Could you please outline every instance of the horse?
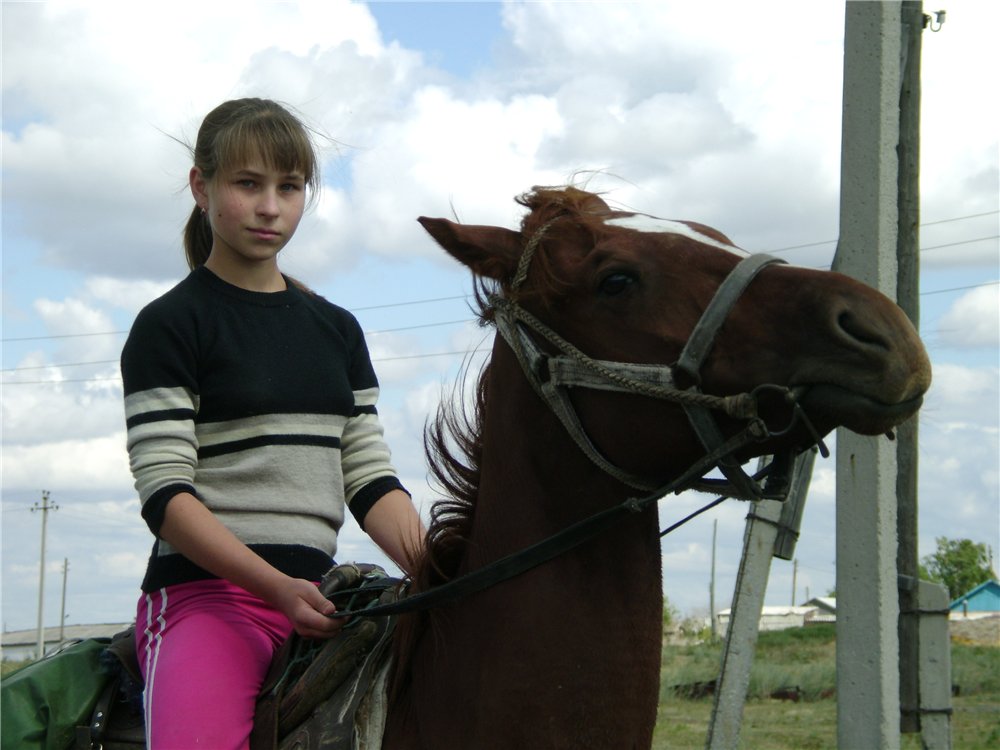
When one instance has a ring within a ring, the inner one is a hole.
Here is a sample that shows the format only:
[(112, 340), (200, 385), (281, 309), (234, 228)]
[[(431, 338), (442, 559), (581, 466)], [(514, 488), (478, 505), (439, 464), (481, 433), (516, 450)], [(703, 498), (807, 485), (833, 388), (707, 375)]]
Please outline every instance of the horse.
[[(794, 457), (823, 445), (822, 437), (840, 425), (867, 436), (885, 434), (915, 414), (930, 383), (930, 364), (918, 335), (901, 309), (880, 293), (838, 273), (796, 268), (769, 256), (749, 255), (712, 227), (613, 209), (597, 194), (571, 187), (534, 189), (516, 199), (527, 211), (518, 230), (423, 217), (418, 220), (440, 246), (473, 273), (480, 319), (498, 330), (491, 356), (479, 375), (471, 410), (446, 400), (425, 435), (429, 466), (446, 495), (432, 506), (426, 543), (406, 592), (366, 566), (338, 566), (320, 586), (324, 593), (369, 602), (352, 613), (363, 621), (345, 637), (309, 645), (293, 635), (272, 666), (274, 685), (262, 692), (251, 747), (355, 747), (353, 715), (385, 714), (364, 736), (387, 750), (649, 748), (658, 707), (663, 599), (657, 500), (692, 487), (750, 500), (783, 496)], [(117, 681), (104, 688), (90, 725), (78, 728), (78, 747), (144, 747), (141, 713), (108, 707), (125, 705)], [(750, 476), (742, 466), (755, 456), (775, 456), (767, 468)], [(384, 682), (388, 668), (388, 704), (367, 687)], [(127, 638), (118, 641), (118, 651), (135, 656)], [(347, 668), (360, 664), (359, 674), (342, 683)]]
[[(880, 293), (842, 274), (789, 266), (769, 257), (751, 256), (710, 226), (613, 209), (600, 195), (574, 187), (537, 187), (516, 199), (527, 210), (518, 230), (424, 217), (417, 219), (439, 246), (473, 273), (479, 318), (499, 331), (469, 409), (445, 403), (425, 435), (431, 471), (446, 493), (432, 508), (425, 553), (412, 579), (411, 597), (425, 596), (546, 544), (571, 529), (589, 530), (540, 560), (447, 602), (398, 617), (384, 746), (389, 750), (456, 748), (649, 748), (658, 706), (663, 603), (656, 498), (709, 482), (722, 482), (724, 494), (752, 499), (771, 495), (764, 479), (743, 472), (742, 465), (755, 456), (793, 456), (815, 447), (836, 426), (874, 437), (889, 432), (916, 412), (930, 383), (930, 363), (916, 331), (899, 307)], [(704, 477), (717, 466), (726, 479)]]

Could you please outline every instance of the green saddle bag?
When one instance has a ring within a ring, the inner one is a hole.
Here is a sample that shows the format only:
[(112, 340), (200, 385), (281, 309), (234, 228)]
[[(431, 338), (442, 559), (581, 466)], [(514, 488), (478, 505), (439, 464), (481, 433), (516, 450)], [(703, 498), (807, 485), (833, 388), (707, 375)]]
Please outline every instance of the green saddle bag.
[(0, 747), (21, 750), (67, 750), (74, 745), (77, 725), (89, 723), (98, 699), (112, 680), (111, 671), (102, 664), (101, 655), (110, 644), (110, 638), (96, 638), (77, 642), (11, 673), (0, 681)]

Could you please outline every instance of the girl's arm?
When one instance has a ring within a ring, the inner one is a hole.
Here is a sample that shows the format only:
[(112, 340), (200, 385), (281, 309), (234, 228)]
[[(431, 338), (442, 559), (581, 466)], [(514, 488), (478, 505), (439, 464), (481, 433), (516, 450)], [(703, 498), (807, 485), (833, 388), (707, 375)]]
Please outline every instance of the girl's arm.
[(403, 490), (395, 489), (382, 496), (370, 509), (364, 517), (364, 530), (393, 561), (404, 571), (411, 576), (414, 572), (415, 564), (423, 553), (426, 532), (410, 497)]
[(328, 638), (340, 632), (341, 620), (326, 616), (335, 611), (334, 605), (322, 596), (315, 585), (306, 580), (293, 578), (277, 570), (243, 543), (225, 526), (192, 494), (184, 492), (176, 495), (167, 503), (164, 520), (159, 535), (187, 558), (207, 571), (242, 588), (274, 606), (286, 615), (301, 636), (313, 638)]

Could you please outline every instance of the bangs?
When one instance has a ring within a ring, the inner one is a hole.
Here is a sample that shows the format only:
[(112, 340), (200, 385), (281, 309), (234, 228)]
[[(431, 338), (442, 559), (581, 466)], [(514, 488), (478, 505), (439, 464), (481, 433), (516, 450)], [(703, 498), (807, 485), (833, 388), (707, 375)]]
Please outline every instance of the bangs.
[(294, 118), (284, 117), (274, 112), (267, 112), (232, 125), (219, 133), (216, 143), (217, 165), (219, 170), (228, 171), (241, 168), (262, 159), (264, 167), (286, 173), (300, 172), (312, 194), (316, 193), (319, 181), (318, 168), (312, 143), (307, 132)]

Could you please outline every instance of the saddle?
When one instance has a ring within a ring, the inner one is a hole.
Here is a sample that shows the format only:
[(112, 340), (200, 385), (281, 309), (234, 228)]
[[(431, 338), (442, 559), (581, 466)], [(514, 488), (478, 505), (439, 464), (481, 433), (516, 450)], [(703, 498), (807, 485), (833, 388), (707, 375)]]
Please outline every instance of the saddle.
[[(390, 665), (389, 648), (396, 619), (391, 617), (369, 617), (359, 614), (349, 619), (338, 636), (329, 640), (311, 640), (293, 634), (276, 653), (258, 699), (250, 745), (251, 750), (375, 750), (380, 749), (386, 714), (386, 688)], [(75, 750), (139, 750), (146, 747), (141, 700), (142, 683), (136, 655), (134, 628), (115, 636), (102, 658), (113, 666), (114, 677), (104, 689), (93, 712), (90, 725), (77, 727)], [(402, 590), (402, 581), (391, 577), (379, 566), (368, 564), (342, 564), (331, 569), (320, 583), (320, 591), (337, 606), (338, 611), (356, 611), (396, 601)]]

